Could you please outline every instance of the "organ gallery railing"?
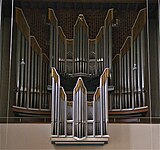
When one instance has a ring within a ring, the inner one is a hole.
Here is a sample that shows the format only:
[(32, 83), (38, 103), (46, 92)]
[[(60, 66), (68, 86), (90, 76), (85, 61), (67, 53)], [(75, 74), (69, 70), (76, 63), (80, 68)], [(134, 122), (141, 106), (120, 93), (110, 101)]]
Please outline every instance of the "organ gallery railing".
[(120, 55), (115, 56), (112, 63), (113, 63), (113, 84), (115, 84), (115, 91), (110, 97), (110, 110), (127, 110), (141, 109), (139, 108), (148, 110), (146, 94), (147, 86), (147, 74), (147, 56), (145, 52), (147, 48), (146, 45), (147, 40), (146, 35), (146, 20), (147, 16), (146, 13), (146, 9), (141, 9), (143, 10), (140, 10), (134, 24), (132, 28), (131, 36), (127, 37), (127, 38), (122, 47), (120, 51)]
[(60, 78), (55, 68), (52, 68), (52, 119), (52, 132), (51, 139), (52, 143), (57, 144), (68, 143), (73, 144), (77, 142), (80, 143), (84, 143), (95, 142), (98, 144), (103, 144), (108, 141), (107, 127), (108, 117), (108, 85), (109, 69), (105, 69), (103, 73), (100, 78), (100, 85), (97, 89), (94, 95), (93, 100), (89, 101), (87, 101), (87, 91), (85, 86), (81, 77), (79, 77), (73, 91), (73, 100), (67, 100), (67, 98), (63, 88), (60, 85)]
[[(95, 39), (89, 39), (89, 28), (83, 14), (79, 14), (79, 15), (74, 26), (73, 39), (66, 39), (66, 35), (62, 32), (64, 37), (60, 39), (61, 32), (57, 32), (62, 28), (58, 26), (58, 21), (54, 12), (53, 9), (48, 9), (48, 19), (50, 23), (50, 66), (52, 67), (56, 67), (57, 71), (61, 73), (66, 73), (74, 75), (86, 75), (93, 74), (100, 75), (103, 71), (105, 67), (111, 68), (112, 48), (112, 31), (113, 13), (113, 9), (109, 9), (104, 22), (104, 26), (102, 26), (100, 30)], [(62, 62), (65, 67), (61, 66)], [(63, 55), (65, 56), (61, 56), (61, 51)], [(55, 61), (58, 60), (60, 61)]]
[[(23, 113), (24, 112), (19, 109), (28, 110), (32, 110), (31, 114), (32, 112), (33, 114), (33, 110), (39, 110), (50, 111), (49, 102), (50, 104), (50, 98), (49, 94), (47, 90), (47, 86), (49, 81), (49, 72), (48, 74), (49, 61), (48, 57), (43, 53), (35, 37), (34, 36), (30, 36), (30, 30), (29, 26), (21, 9), (20, 8), (16, 8), (16, 28), (17, 32), (16, 37), (16, 76), (17, 76), (16, 81), (16, 99), (13, 107), (12, 107), (14, 112), (19, 111)], [(42, 114), (44, 113), (39, 113)]]

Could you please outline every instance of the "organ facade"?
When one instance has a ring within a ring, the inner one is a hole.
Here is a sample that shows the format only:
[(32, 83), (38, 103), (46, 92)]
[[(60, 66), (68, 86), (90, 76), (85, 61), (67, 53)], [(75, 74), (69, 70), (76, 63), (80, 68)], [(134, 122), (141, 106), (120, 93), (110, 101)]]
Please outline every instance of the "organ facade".
[(94, 1), (83, 1), (69, 2), (65, 0), (59, 1), (49, 1), (39, 0), (33, 1), (27, 0), (23, 1), (19, 0), (0, 0), (0, 121), (5, 122), (16, 122), (20, 123), (31, 122), (51, 123), (51, 141), (55, 144), (102, 144), (107, 143), (109, 138), (108, 127), (108, 122), (147, 122), (152, 123), (155, 117), (160, 117), (159, 101), (160, 95), (160, 69), (159, 32), (160, 28), (159, 5), (159, 0), (142, 0), (134, 3), (129, 0), (122, 0), (118, 3), (110, 0), (106, 1), (102, 0), (98, 3)]
[[(105, 19), (104, 22), (103, 26), (100, 28), (98, 33), (95, 39), (90, 39), (89, 36), (89, 28), (87, 23), (83, 14), (79, 14), (77, 19), (74, 25), (73, 32), (73, 39), (67, 39), (61, 27), (59, 25), (58, 27), (58, 22), (57, 18), (53, 9), (48, 9), (48, 17), (50, 24), (50, 57), (52, 57), (52, 59), (50, 59), (50, 65), (56, 67), (59, 73), (66, 73), (71, 75), (74, 76), (78, 76), (99, 75), (103, 72), (104, 68), (111, 68), (112, 48), (112, 31), (113, 13), (113, 9), (109, 9)], [(57, 60), (57, 62), (53, 61)], [(56, 42), (57, 46), (55, 44)]]

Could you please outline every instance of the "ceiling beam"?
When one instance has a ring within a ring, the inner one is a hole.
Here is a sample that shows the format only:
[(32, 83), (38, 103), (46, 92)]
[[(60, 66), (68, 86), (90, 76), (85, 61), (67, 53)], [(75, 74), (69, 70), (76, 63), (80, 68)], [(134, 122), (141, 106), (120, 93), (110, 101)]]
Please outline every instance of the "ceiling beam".
[[(70, 2), (79, 3), (146, 3), (146, 0), (97, 0), (99, 1), (95, 0), (34, 0), (34, 2), (67, 2), (72, 3)], [(27, 2), (33, 2), (33, 0), (16, 0), (19, 1), (24, 2), (22, 1)], [(151, 0), (153, 1), (155, 0)]]

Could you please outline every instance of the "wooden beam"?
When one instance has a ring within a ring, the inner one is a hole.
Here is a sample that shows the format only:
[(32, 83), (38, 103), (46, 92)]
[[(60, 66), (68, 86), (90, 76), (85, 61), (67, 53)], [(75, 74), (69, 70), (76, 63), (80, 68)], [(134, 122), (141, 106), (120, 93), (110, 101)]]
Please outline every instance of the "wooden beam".
[(28, 41), (29, 41), (30, 35), (30, 28), (26, 19), (22, 10), (23, 9), (21, 9), (17, 7), (16, 8), (16, 23), (19, 29)]

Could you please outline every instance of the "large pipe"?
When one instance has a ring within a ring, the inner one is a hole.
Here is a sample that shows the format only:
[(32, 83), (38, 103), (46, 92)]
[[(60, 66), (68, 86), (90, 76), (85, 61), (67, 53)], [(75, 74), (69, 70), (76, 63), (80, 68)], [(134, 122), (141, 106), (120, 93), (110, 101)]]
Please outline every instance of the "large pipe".
[(27, 91), (28, 93), (27, 86), (28, 72), (28, 42), (25, 38), (25, 60), (24, 58), (25, 62), (25, 77), (24, 90), (24, 107), (27, 107)]
[(31, 68), (31, 89), (30, 93), (31, 91), (31, 97), (30, 105), (31, 109), (33, 106), (34, 92), (34, 62), (35, 64), (34, 59), (34, 52), (32, 49), (31, 53), (32, 51), (32, 55)]
[(137, 81), (138, 79), (137, 83), (138, 81), (137, 88), (138, 102), (138, 107), (142, 106), (141, 105), (141, 97), (142, 99), (141, 95), (141, 91), (142, 93), (141, 88), (141, 46), (140, 48), (141, 44), (141, 40), (140, 42), (141, 39), (139, 35), (137, 38)]
[(24, 42), (24, 36), (22, 36), (22, 43), (21, 52), (22, 50), (21, 59), (21, 77), (20, 86), (21, 84), (20, 89), (20, 107), (24, 106), (23, 105), (24, 91), (24, 64), (25, 66), (24, 59), (24, 51), (25, 45), (24, 44), (25, 40)]
[(124, 77), (124, 108), (127, 108), (128, 101), (127, 96), (128, 95), (127, 90), (127, 71), (126, 66), (127, 62), (126, 58), (126, 54), (122, 57), (124, 57), (124, 65), (123, 63), (124, 67), (124, 73), (123, 71)]
[(38, 55), (37, 60), (37, 97), (36, 108), (40, 109), (39, 108), (40, 96), (39, 82), (40, 70), (40, 63), (41, 55)]
[(17, 87), (16, 91), (17, 89), (16, 94), (16, 106), (18, 106), (19, 101), (19, 97), (20, 83), (20, 57), (21, 43), (21, 34), (20, 30), (17, 29), (17, 46), (16, 50), (17, 48), (16, 55), (16, 65), (17, 71), (16, 69), (16, 74), (17, 78), (16, 76), (17, 84), (17, 86), (16, 89)]
[(134, 64), (133, 68), (134, 66), (133, 71), (133, 81), (134, 85), (133, 83), (134, 87), (133, 85), (134, 97), (135, 107), (137, 107), (137, 67), (136, 54), (136, 41), (133, 41), (133, 51), (134, 49), (133, 54), (133, 63), (134, 61), (133, 65)]
[(55, 90), (56, 86), (55, 85), (55, 80), (53, 76), (52, 79), (52, 109), (51, 120), (52, 124), (51, 122), (52, 126), (52, 134), (56, 134), (53, 132), (55, 131), (54, 127), (55, 129)]
[(53, 26), (54, 25), (50, 24), (50, 67), (55, 67), (53, 56), (55, 57), (54, 53), (53, 42), (55, 44), (53, 40), (53, 35), (54, 37), (53, 32)]
[[(107, 67), (111, 69), (112, 69), (112, 27), (113, 26), (109, 25), (109, 45), (108, 43), (109, 47), (109, 53), (108, 62), (108, 66)], [(105, 67), (106, 67), (106, 66), (105, 65)]]
[(130, 81), (130, 77), (131, 77), (130, 73), (131, 69), (130, 58), (130, 49), (127, 53), (127, 68), (128, 72), (127, 70), (128, 74), (127, 78), (128, 82), (127, 81), (128, 85), (128, 101), (129, 105), (128, 103), (129, 107), (130, 109), (131, 107), (131, 90), (130, 87), (131, 87), (130, 83), (131, 85)]
[(35, 72), (34, 77), (34, 103), (33, 107), (36, 108), (37, 96), (37, 58), (38, 56), (35, 52), (35, 63), (34, 68)]
[(144, 73), (145, 59), (145, 32), (144, 34), (145, 27), (141, 32), (141, 36), (140, 34), (141, 38), (141, 73), (142, 71), (141, 79), (142, 80), (141, 83), (142, 90), (141, 88), (142, 92), (142, 98), (143, 106), (145, 106), (145, 98), (144, 87), (145, 89), (144, 82)]

